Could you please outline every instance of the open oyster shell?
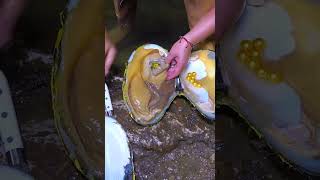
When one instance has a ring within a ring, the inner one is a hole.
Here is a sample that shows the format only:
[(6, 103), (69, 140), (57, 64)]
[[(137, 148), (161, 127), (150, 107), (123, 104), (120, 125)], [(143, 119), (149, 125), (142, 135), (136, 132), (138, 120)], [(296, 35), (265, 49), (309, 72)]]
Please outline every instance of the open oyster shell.
[[(135, 51), (132, 54), (129, 59), (125, 75), (126, 79), (123, 86), (123, 91), (124, 99), (133, 118), (138, 123), (144, 125), (148, 125), (156, 123), (161, 120), (165, 113), (176, 96), (181, 95), (189, 99), (192, 104), (206, 117), (212, 121), (214, 118), (214, 91), (215, 69), (214, 52), (205, 50), (193, 53), (189, 62), (186, 68), (178, 79), (167, 81), (166, 78), (169, 65), (164, 62), (168, 51), (157, 45), (152, 44), (148, 44), (140, 47)], [(181, 87), (185, 88), (181, 92), (177, 91), (177, 87)], [(189, 75), (193, 74), (195, 80), (191, 80), (190, 76)]]
[(68, 7), (64, 26), (60, 31), (56, 45), (55, 54), (55, 59), (53, 69), (52, 89), (54, 113), (58, 132), (64, 143), (68, 153), (74, 164), (88, 179), (102, 179), (104, 176), (104, 112), (102, 108), (105, 100), (100, 97), (104, 90), (104, 75), (99, 69), (104, 66), (104, 54), (99, 51), (104, 48), (104, 19), (101, 15), (104, 11), (104, 0), (94, 0), (92, 1), (71, 1)]

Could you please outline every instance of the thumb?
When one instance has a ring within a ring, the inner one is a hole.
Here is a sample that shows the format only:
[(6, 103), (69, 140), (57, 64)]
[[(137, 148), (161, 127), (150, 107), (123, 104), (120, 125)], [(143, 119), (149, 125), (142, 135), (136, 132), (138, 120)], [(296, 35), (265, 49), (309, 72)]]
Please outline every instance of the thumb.
[(171, 64), (172, 60), (175, 59), (175, 56), (172, 54), (170, 52), (166, 59), (166, 63), (169, 64)]
[(177, 64), (172, 75), (172, 78), (175, 78), (180, 75), (181, 71), (183, 70), (184, 64), (180, 62), (181, 63), (177, 63)]
[(172, 67), (169, 69), (167, 79), (170, 80), (176, 78), (178, 75), (179, 77), (179, 75), (183, 69), (185, 64), (184, 65), (183, 61), (180, 60), (182, 59), (177, 59), (176, 64), (174, 67)]

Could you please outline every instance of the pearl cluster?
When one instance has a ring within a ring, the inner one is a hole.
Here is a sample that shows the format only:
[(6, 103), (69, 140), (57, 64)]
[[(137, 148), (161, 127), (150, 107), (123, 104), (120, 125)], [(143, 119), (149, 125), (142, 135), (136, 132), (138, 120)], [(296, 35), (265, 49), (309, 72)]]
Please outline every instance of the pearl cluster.
[(262, 61), (263, 54), (266, 47), (266, 43), (264, 39), (260, 38), (257, 38), (253, 40), (242, 40), (240, 43), (240, 48), (237, 55), (237, 59), (243, 64), (244, 64), (252, 71), (261, 79), (269, 81), (274, 83), (278, 83), (281, 82), (281, 78), (279, 74), (277, 73), (267, 71), (263, 66)]
[(200, 83), (196, 81), (196, 79), (197, 73), (195, 72), (190, 72), (192, 73), (188, 73), (186, 79), (188, 81), (195, 87), (200, 88), (202, 87)]

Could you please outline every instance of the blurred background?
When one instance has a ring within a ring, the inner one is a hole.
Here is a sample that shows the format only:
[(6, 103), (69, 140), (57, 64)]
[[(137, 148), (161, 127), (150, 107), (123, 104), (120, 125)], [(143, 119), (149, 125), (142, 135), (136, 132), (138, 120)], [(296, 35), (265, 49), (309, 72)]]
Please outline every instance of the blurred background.
[[(66, 5), (66, 0), (44, 1), (36, 0), (28, 1), (26, 8), (18, 22), (16, 32), (13, 41), (13, 45), (6, 51), (0, 51), (0, 68), (6, 76), (9, 84), (25, 148), (26, 158), (30, 172), (35, 178), (40, 180), (73, 179), (82, 179), (67, 156), (62, 143), (56, 131), (52, 113), (50, 81), (51, 79), (51, 67), (53, 60), (52, 54), (55, 41), (60, 25), (59, 14)], [(0, 152), (0, 159), (5, 157)], [(1, 161), (2, 165), (5, 162)]]

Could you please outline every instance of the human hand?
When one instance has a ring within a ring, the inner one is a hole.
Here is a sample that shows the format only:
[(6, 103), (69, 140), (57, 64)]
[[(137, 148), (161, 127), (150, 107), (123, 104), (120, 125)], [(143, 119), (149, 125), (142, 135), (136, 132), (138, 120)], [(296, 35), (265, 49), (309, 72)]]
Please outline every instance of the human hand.
[(109, 39), (107, 35), (105, 38), (105, 76), (107, 76), (114, 60), (116, 56), (117, 52), (117, 50), (115, 46), (111, 41), (110, 38)]
[(188, 62), (188, 58), (190, 57), (192, 49), (192, 45), (186, 40), (182, 38), (176, 42), (172, 47), (166, 60), (167, 63), (170, 64), (170, 68), (168, 69), (167, 76), (167, 80), (170, 80), (175, 78), (180, 74), (187, 63)]

